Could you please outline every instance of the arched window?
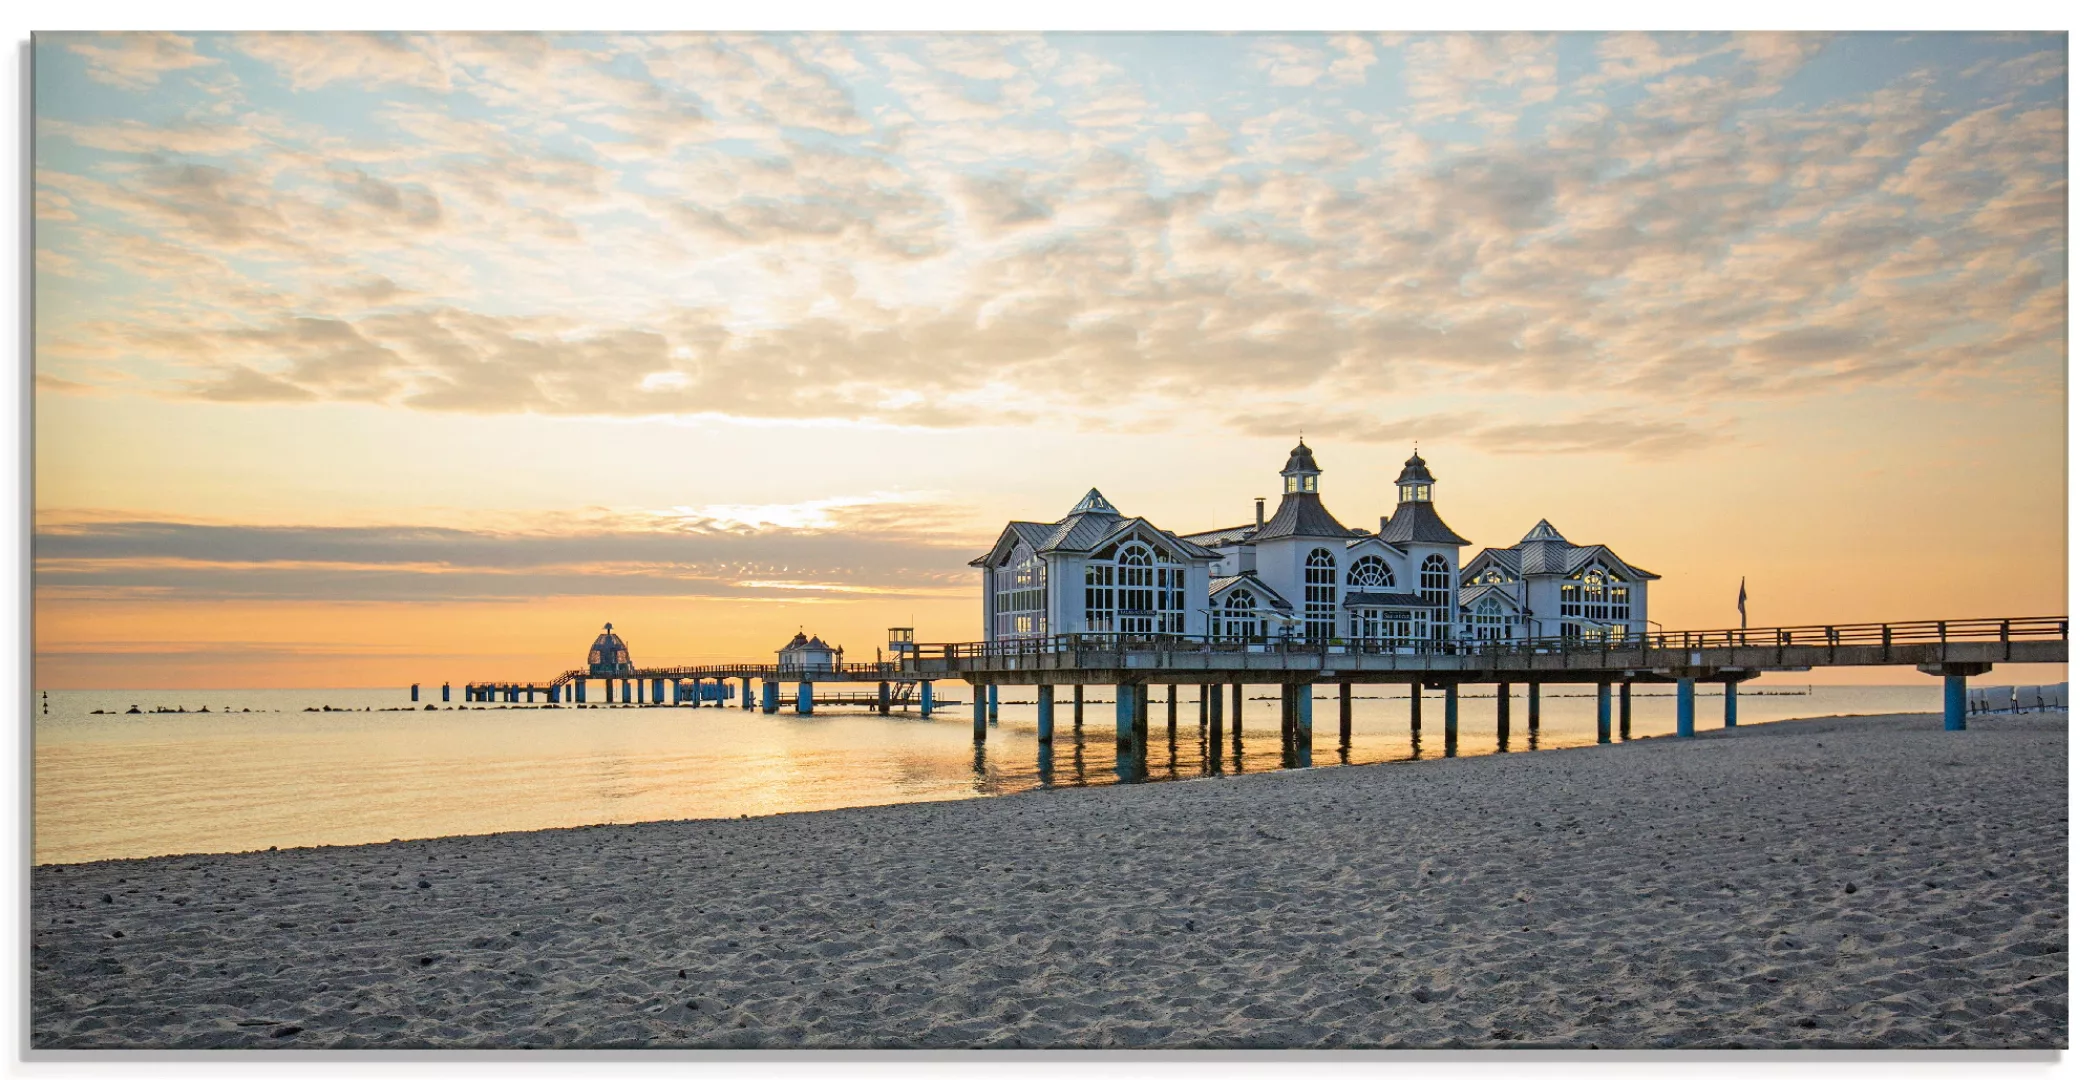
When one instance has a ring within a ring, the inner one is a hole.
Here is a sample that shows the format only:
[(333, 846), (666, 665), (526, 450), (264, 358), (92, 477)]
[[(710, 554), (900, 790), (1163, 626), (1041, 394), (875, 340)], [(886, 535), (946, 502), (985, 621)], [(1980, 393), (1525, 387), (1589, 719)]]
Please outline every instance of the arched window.
[(1389, 565), (1378, 556), (1370, 555), (1360, 559), (1349, 568), (1348, 583), (1352, 588), (1388, 590), (1394, 588), (1395, 578)]
[[(1626, 634), (1631, 617), (1630, 587), (1615, 570), (1600, 563), (1592, 563), (1561, 587), (1561, 615), (1577, 628), (1581, 637), (1591, 640), (1622, 640)], [(1563, 636), (1567, 636), (1567, 626), (1563, 624)]]
[(1225, 597), (1221, 621), (1222, 636), (1229, 640), (1260, 640), (1267, 636), (1266, 619), (1259, 614), (1256, 599), (1250, 590), (1243, 588), (1234, 589)]
[(1431, 614), (1432, 636), (1439, 640), (1447, 640), (1449, 633), (1449, 609), (1451, 574), (1447, 561), (1441, 554), (1430, 554), (1423, 559), (1420, 571), (1420, 593), (1423, 598), (1435, 606)]
[(1304, 570), (1305, 636), (1308, 641), (1325, 643), (1335, 636), (1336, 589), (1337, 577), (1336, 563), (1332, 553), (1323, 548), (1315, 548), (1307, 557)]

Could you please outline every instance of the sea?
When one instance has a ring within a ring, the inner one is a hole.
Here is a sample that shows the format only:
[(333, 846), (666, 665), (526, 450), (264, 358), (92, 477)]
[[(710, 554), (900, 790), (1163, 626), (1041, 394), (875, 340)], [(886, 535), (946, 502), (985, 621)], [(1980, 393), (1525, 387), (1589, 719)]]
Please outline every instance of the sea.
[[(1303, 766), (1285, 759), (1275, 687), (1248, 685), (1239, 740), (1226, 733), (1216, 776), (1205, 766), (1194, 697), (1183, 688), (1176, 723), (1169, 729), (1164, 687), (1154, 687), (1148, 753), (1140, 771), (1116, 760), (1112, 687), (1091, 687), (1076, 731), (1069, 687), (1059, 687), (1054, 742), (1039, 747), (1032, 687), (1005, 687), (999, 717), (981, 748), (974, 745), (966, 700), (920, 719), (913, 710), (882, 717), (865, 707), (821, 707), (810, 717), (707, 706), (530, 705), (410, 702), (404, 689), (44, 691), (33, 703), (34, 861), (39, 864), (326, 845), (646, 821), (751, 816), (897, 803), (1001, 796), (1030, 790), (1132, 782), (1229, 782), (1232, 776)], [(1413, 736), (1407, 687), (1358, 686), (1353, 697), (1353, 738), (1338, 746), (1335, 688), (1317, 688), (1311, 768), (1417, 761), (1445, 756), (1441, 693), (1424, 695), (1422, 735)], [(1498, 744), (1492, 687), (1470, 688), (1461, 696), (1458, 755), (1541, 752), (1596, 743), (1594, 689), (1546, 686), (1536, 737), (1527, 730), (1527, 706), (1521, 685), (1512, 689), (1510, 741)], [(1744, 725), (1811, 716), (1933, 712), (1942, 701), (1937, 686), (1755, 687), (1741, 690), (1738, 715)], [(1672, 735), (1676, 727), (1673, 687), (1640, 687), (1631, 707), (1633, 738)], [(1697, 701), (1700, 729), (1722, 724), (1718, 686)], [(940, 684), (947, 697), (967, 697), (967, 686)]]

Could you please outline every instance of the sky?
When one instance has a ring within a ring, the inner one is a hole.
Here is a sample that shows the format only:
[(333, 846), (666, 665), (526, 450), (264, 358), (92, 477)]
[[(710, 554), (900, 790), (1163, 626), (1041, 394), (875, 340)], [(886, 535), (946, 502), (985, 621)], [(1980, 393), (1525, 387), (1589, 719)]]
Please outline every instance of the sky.
[[(1092, 486), (1126, 512), (1182, 532), (1247, 522), (1300, 434), (1319, 456), (1326, 502), (1346, 524), (1374, 528), (1416, 446), (1435, 472), (1440, 513), (1477, 548), (1512, 544), (1539, 518), (1657, 573), (1649, 614), (1667, 630), (1731, 626), (1744, 577), (1753, 625), (2063, 614), (2066, 610), (2066, 50), (2062, 34), (1649, 34), (451, 35), (126, 33), (35, 36), (35, 679), (40, 687), (371, 686), (547, 677), (579, 663), (599, 625), (614, 622), (642, 664), (763, 658), (801, 628), (869, 660), (894, 624), (934, 641), (980, 637), (974, 557), (1009, 519), (1056, 520)], [(1923, 680), (1915, 671), (1812, 672), (1819, 682)]]

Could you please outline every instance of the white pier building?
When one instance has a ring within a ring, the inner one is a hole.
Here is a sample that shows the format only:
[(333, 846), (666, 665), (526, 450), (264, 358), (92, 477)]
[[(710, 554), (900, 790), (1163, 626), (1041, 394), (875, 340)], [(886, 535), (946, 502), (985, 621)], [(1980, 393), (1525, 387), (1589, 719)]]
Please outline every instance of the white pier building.
[(1409, 651), (1439, 642), (1543, 636), (1618, 640), (1646, 625), (1645, 584), (1658, 576), (1628, 564), (1604, 545), (1574, 546), (1544, 521), (1513, 548), (1485, 548), (1467, 564), (1459, 551), (1470, 543), (1441, 520), (1433, 502), (1435, 479), (1418, 452), (1407, 460), (1397, 481), (1397, 506), (1376, 531), (1342, 525), (1320, 501), (1321, 472), (1310, 449), (1300, 440), (1282, 469), (1283, 492), (1273, 518), (1257, 498), (1254, 522), (1182, 536), (1120, 512), (1095, 488), (1056, 523), (1010, 521), (988, 552), (970, 563), (983, 571), (983, 627), (986, 641), (1113, 634), (1262, 642), (1283, 641), (1344, 643)]

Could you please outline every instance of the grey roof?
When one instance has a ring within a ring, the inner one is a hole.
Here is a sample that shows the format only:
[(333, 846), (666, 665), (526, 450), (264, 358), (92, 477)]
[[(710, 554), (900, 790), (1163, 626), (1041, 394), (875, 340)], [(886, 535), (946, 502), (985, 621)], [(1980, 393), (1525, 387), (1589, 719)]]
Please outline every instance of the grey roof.
[[(1097, 510), (1077, 510), (1054, 524), (1013, 521), (1007, 527), (1019, 534), (1037, 553), (1090, 552), (1130, 525), (1141, 522), (1164, 538), (1169, 546), (1177, 549), (1181, 558), (1191, 561), (1214, 561), (1223, 557), (1208, 548), (1191, 543), (1138, 517), (1127, 517)], [(987, 566), (999, 547), (996, 543), (991, 551), (970, 561), (971, 566)], [(1002, 531), (1000, 543), (1005, 539)]]
[(1564, 536), (1546, 519), (1541, 519), (1522, 539), (1519, 544), (1529, 543), (1541, 541), (1549, 541), (1567, 542)]
[(1275, 515), (1247, 539), (1255, 541), (1292, 537), (1330, 537), (1348, 539), (1356, 535), (1337, 521), (1324, 507), (1316, 493), (1290, 493), (1284, 495)]
[(1231, 527), (1181, 535), (1180, 539), (1204, 547), (1214, 547), (1243, 542), (1257, 527), (1251, 523)]
[(1382, 539), (1392, 544), (1423, 543), (1451, 544), (1461, 546), (1469, 545), (1469, 541), (1457, 534), (1444, 523), (1430, 502), (1400, 502), (1389, 520), (1378, 535)]
[(1291, 452), (1282, 473), (1286, 475), (1294, 472), (1305, 471), (1320, 472), (1310, 448), (1301, 440)]
[(1293, 611), (1291, 603), (1259, 578), (1256, 574), (1246, 572), (1233, 575), (1211, 579), (1209, 594), (1213, 599), (1234, 586), (1245, 584), (1250, 585), (1269, 600), (1271, 608), (1281, 611)]
[(1494, 594), (1518, 611), (1523, 611), (1524, 607), (1519, 597), (1510, 587), (1508, 583), (1461, 586), (1459, 592), (1460, 608), (1467, 608), (1488, 594)]
[(1427, 468), (1425, 462), (1419, 455), (1417, 450), (1405, 463), (1401, 474), (1395, 482), (1401, 484), (1426, 482), (1433, 483), (1434, 478)]
[(1357, 591), (1346, 594), (1341, 604), (1342, 608), (1361, 607), (1406, 607), (1437, 608), (1439, 605), (1416, 594), (1376, 591)]
[[(1549, 539), (1528, 540), (1510, 548), (1483, 548), (1464, 569), (1463, 574), (1468, 577), (1483, 557), (1518, 576), (1562, 575), (1572, 572), (1600, 554), (1625, 567), (1637, 580), (1656, 580), (1661, 576), (1635, 566), (1618, 556), (1605, 545), (1571, 545), (1555, 531), (1551, 531)], [(1549, 523), (1541, 522), (1540, 528), (1551, 530)]]

